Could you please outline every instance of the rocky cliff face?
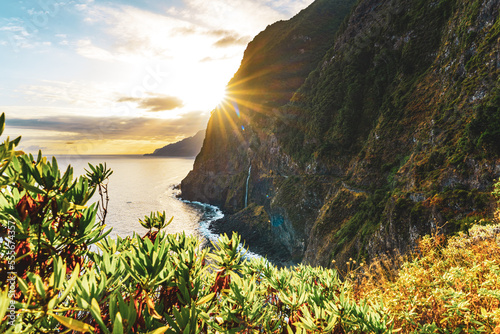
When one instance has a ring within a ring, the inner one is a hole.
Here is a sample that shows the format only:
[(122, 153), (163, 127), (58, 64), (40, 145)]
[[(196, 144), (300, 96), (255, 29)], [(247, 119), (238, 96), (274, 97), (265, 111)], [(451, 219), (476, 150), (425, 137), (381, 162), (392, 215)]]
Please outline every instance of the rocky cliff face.
[[(249, 44), (240, 69), (228, 85), (229, 99), (212, 113), (201, 153), (197, 157), (194, 168), (181, 185), (183, 197), (215, 204), (234, 217), (238, 224), (226, 225), (232, 229), (241, 229), (249, 240), (265, 239), (283, 260), (329, 266), (333, 259), (342, 262), (349, 258), (368, 258), (383, 252), (397, 250), (404, 253), (411, 248), (418, 237), (437, 228), (449, 233), (465, 227), (469, 222), (489, 215), (491, 199), (489, 193), (494, 179), (500, 177), (500, 100), (498, 74), (500, 67), (500, 23), (498, 19), (500, 1), (444, 0), (363, 0), (354, 5), (354, 1), (318, 0), (291, 20), (271, 25)], [(247, 222), (259, 221), (250, 230)]]

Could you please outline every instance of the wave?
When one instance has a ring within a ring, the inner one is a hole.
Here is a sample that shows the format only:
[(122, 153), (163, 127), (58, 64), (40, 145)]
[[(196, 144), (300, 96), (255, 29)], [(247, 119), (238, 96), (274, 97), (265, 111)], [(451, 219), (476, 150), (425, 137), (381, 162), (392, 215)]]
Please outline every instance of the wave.
[[(211, 223), (215, 221), (224, 217), (224, 213), (216, 206), (196, 201), (190, 201), (180, 198), (178, 199), (183, 202), (190, 205), (194, 206), (201, 214), (199, 225), (198, 229), (201, 235), (210, 241), (215, 244), (219, 240), (220, 235), (215, 233), (210, 230)], [(240, 252), (244, 253), (244, 258), (249, 259), (257, 258), (262, 260), (262, 256), (249, 250), (245, 250), (240, 244)]]

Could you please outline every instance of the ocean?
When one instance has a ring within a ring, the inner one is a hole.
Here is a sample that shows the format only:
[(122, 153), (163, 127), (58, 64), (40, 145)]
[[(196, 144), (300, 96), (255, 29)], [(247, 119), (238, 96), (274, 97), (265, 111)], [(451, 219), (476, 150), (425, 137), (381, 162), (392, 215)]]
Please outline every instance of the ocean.
[[(216, 207), (201, 203), (183, 201), (177, 197), (179, 190), (175, 188), (193, 167), (194, 158), (178, 158), (141, 156), (137, 155), (117, 156), (66, 155), (56, 157), (62, 173), (69, 164), (73, 167), (75, 176), (85, 174), (85, 169), (89, 170), (88, 163), (95, 165), (102, 163), (113, 171), (108, 183), (109, 200), (107, 217), (105, 222), (108, 228), (112, 228), (111, 237), (119, 236), (123, 237), (130, 236), (135, 232), (142, 236), (148, 231), (140, 225), (139, 220), (154, 211), (166, 212), (167, 219), (173, 216), (173, 221), (163, 230), (169, 233), (179, 233), (184, 232), (188, 235), (194, 235), (205, 241), (210, 240), (214, 241), (219, 237), (209, 231), (208, 226), (212, 220), (223, 217), (222, 212)], [(96, 202), (100, 199), (97, 193), (90, 202)]]

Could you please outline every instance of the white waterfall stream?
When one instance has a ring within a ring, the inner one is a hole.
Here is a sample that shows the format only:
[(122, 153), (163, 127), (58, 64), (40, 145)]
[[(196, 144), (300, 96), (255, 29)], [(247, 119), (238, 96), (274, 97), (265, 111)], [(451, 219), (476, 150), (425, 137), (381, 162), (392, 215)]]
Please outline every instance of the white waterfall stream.
[(249, 167), (248, 174), (246, 182), (246, 186), (245, 199), (245, 208), (247, 207), (248, 203), (248, 195), (249, 181), (251, 173), (251, 164)]

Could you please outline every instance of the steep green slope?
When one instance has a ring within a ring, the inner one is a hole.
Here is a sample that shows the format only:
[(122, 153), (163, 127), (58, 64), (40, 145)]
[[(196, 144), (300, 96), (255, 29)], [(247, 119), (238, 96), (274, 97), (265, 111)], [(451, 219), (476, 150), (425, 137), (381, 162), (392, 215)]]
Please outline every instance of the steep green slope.
[(314, 69), (325, 53), (332, 45), (336, 31), (348, 13), (354, 2), (353, 0), (318, 0), (288, 21), (280, 21), (268, 26), (266, 30), (259, 34), (247, 47), (240, 68), (228, 85), (228, 95), (238, 103), (255, 105), (262, 107), (269, 106), (273, 107), (280, 106), (288, 102), (292, 95), (300, 86), (309, 73)]
[[(500, 66), (499, 1), (447, 0), (361, 0), (345, 18), (339, 30), (310, 47), (314, 66), (288, 70), (275, 65), (294, 61), (296, 57), (277, 36), (289, 36), (295, 28), (292, 22), (318, 22), (323, 16), (321, 6), (335, 6), (335, 1), (317, 1), (311, 7), (319, 11), (303, 11), (292, 20), (271, 26), (250, 44), (240, 69), (229, 86), (234, 102), (215, 111), (208, 126), (205, 144), (192, 172), (182, 183), (183, 196), (217, 204), (230, 213), (242, 210), (248, 193), (248, 202), (264, 208), (270, 224), (252, 233), (272, 234), (274, 242), (288, 251), (288, 260), (327, 265), (334, 259), (342, 261), (352, 257), (370, 257), (383, 252), (396, 250), (404, 252), (410, 249), (418, 237), (437, 227), (448, 233), (458, 230), (470, 221), (489, 215), (491, 199), (489, 193), (494, 179), (500, 177), (500, 106), (498, 74)], [(285, 79), (307, 71), (307, 80), (291, 94), (293, 84)], [(303, 28), (320, 30), (315, 24)], [(301, 36), (315, 36), (304, 31)], [(313, 20), (305, 20), (307, 12)]]
[[(352, 215), (344, 216), (342, 222), (336, 219), (336, 195), (325, 201), (321, 218), (316, 221), (309, 238), (310, 252), (306, 251), (307, 261), (327, 263), (326, 253), (315, 251), (319, 246), (335, 258), (346, 258), (396, 249), (406, 252), (418, 237), (438, 225), (448, 232), (456, 231), (469, 219), (487, 214), (489, 202), (487, 190), (499, 174), (498, 95), (498, 2), (466, 1), (387, 1), (379, 4), (377, 12), (370, 12), (358, 27), (351, 17), (346, 29), (326, 56), (323, 66), (312, 74), (290, 105), (290, 110), (299, 115), (296, 122), (305, 129), (291, 138), (281, 125), (281, 142), (284, 149), (297, 159), (337, 174), (352, 188), (363, 190), (365, 197)], [(321, 224), (331, 224), (331, 231), (325, 231)]]

